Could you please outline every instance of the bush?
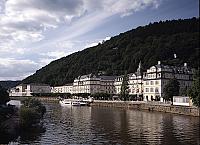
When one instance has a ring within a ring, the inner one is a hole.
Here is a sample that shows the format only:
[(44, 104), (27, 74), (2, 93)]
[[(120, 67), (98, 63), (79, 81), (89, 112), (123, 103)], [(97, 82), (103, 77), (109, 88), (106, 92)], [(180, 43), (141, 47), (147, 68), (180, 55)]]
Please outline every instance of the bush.
[(40, 121), (40, 114), (33, 108), (31, 108), (21, 107), (20, 112), (20, 124), (21, 126), (27, 128), (25, 127), (30, 127), (34, 125), (35, 124), (39, 123)]
[(23, 105), (21, 107), (19, 112), (20, 114), (20, 125), (24, 128), (33, 127), (33, 126), (38, 124), (39, 122), (40, 124), (40, 118), (41, 120), (43, 116), (46, 111), (46, 108), (45, 107), (39, 100), (30, 98), (28, 99), (24, 99), (26, 100), (22, 101)]
[(6, 104), (10, 99), (9, 100), (9, 95), (7, 91), (6, 92), (6, 88), (5, 90), (0, 84), (0, 106), (2, 104)]

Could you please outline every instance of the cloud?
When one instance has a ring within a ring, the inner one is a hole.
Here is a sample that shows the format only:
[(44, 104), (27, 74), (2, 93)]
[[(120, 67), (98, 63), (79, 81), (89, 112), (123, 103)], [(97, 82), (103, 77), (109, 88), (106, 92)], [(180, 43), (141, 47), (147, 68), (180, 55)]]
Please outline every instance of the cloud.
[(38, 67), (36, 63), (30, 60), (18, 60), (10, 58), (0, 58), (0, 79), (3, 80), (8, 79), (6, 78), (14, 79), (18, 79), (23, 78), (31, 74), (36, 70), (34, 69), (38, 69)]
[[(6, 66), (0, 63), (0, 80), (4, 75), (5, 79), (9, 77), (14, 78), (18, 76), (21, 78), (26, 75), (32, 73), (37, 69), (43, 65), (45, 65), (51, 61), (67, 55), (79, 49), (83, 49), (85, 46), (90, 47), (102, 42), (103, 39), (92, 40), (83, 42), (85, 40), (78, 41), (77, 38), (84, 35), (98, 26), (104, 23), (109, 18), (115, 15), (122, 17), (128, 16), (137, 11), (139, 11), (148, 7), (157, 8), (162, 0), (0, 0), (0, 57), (2, 62), (8, 62)], [(16, 67), (17, 73), (13, 73)], [(75, 50), (74, 48), (78, 46)]]
[(102, 44), (104, 42), (108, 40), (110, 40), (110, 38), (112, 38), (107, 36), (107, 37), (103, 39), (99, 39), (92, 41), (94, 42), (89, 41), (87, 42), (84, 48), (89, 48), (90, 47), (97, 46), (100, 42)]
[(0, 11), (4, 11), (4, 15), (0, 16), (0, 33), (10, 33), (14, 41), (23, 41), (27, 40), (31, 41), (39, 41), (43, 39), (43, 32), (48, 29), (53, 28), (57, 28), (59, 25), (67, 22), (71, 22), (73, 18), (80, 18), (81, 16), (90, 15), (93, 13), (102, 13), (106, 14), (102, 19), (109, 16), (113, 15), (118, 14), (123, 17), (131, 14), (135, 11), (138, 11), (145, 8), (149, 6), (157, 7), (161, 0), (118, 0), (120, 1), (112, 0), (101, 0), (103, 1), (95, 0), (89, 0), (85, 1), (81, 0), (7, 0), (5, 1), (1, 1), (0, 6)]

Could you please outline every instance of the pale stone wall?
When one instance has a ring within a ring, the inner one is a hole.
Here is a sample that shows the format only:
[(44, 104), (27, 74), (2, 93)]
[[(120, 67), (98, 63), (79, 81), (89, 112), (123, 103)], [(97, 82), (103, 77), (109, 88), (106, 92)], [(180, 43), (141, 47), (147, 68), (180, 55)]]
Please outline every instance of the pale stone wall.
[(166, 104), (161, 105), (157, 105), (149, 103), (140, 102), (136, 102), (126, 101), (128, 102), (120, 101), (96, 101), (96, 100), (90, 105), (94, 106), (105, 107), (114, 107), (123, 108), (136, 109), (141, 110), (156, 111), (168, 113), (180, 114), (185, 115), (196, 116), (200, 116), (200, 108), (195, 107), (181, 106), (168, 105)]

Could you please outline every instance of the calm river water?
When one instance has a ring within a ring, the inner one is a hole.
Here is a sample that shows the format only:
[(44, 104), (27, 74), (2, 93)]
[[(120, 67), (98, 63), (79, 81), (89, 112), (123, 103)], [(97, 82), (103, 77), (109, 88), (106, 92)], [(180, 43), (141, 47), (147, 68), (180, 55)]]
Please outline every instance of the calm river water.
[(33, 134), (27, 134), (23, 137), (19, 137), (16, 141), (9, 143), (12, 144), (48, 144), (46, 145), (55, 144), (98, 144), (96, 145), (105, 144), (120, 144), (124, 145), (128, 144), (139, 145), (180, 145), (200, 145), (200, 135), (199, 137), (200, 130), (199, 128), (200, 122), (198, 117), (185, 116), (165, 113), (153, 112), (148, 112), (115, 108), (91, 107), (62, 107), (58, 104), (54, 103), (45, 103), (47, 108), (47, 112), (44, 117), (44, 126), (47, 130), (43, 133)]

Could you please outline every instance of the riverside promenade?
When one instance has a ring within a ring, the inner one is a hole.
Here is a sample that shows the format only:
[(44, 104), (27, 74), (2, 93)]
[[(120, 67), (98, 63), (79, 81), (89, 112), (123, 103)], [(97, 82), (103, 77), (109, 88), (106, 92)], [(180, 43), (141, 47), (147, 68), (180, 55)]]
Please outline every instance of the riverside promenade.
[(11, 100), (23, 100), (29, 98), (35, 98), (41, 101), (55, 102), (59, 102), (59, 99), (55, 97), (29, 97), (24, 96), (20, 97), (10, 97)]
[(135, 101), (110, 101), (94, 100), (94, 101), (91, 105), (91, 106), (106, 107), (115, 107), (119, 108), (136, 109), (140, 110), (155, 111), (169, 113), (181, 114), (182, 115), (187, 115), (199, 117), (200, 115), (200, 108), (199, 108), (192, 106), (180, 106), (168, 104), (163, 103), (159, 102), (153, 102)]
[[(160, 102), (154, 102), (148, 101), (150, 102), (142, 101), (114, 101), (98, 100), (94, 100), (94, 102), (90, 104), (91, 106), (104, 107), (113, 107), (120, 108), (133, 109), (151, 111), (155, 111), (167, 113), (171, 113), (185, 115), (200, 117), (200, 108), (193, 106), (181, 106), (168, 104)], [(34, 97), (41, 101), (54, 102), (59, 102), (59, 99), (55, 97)], [(31, 97), (10, 97), (11, 100), (22, 100)]]

